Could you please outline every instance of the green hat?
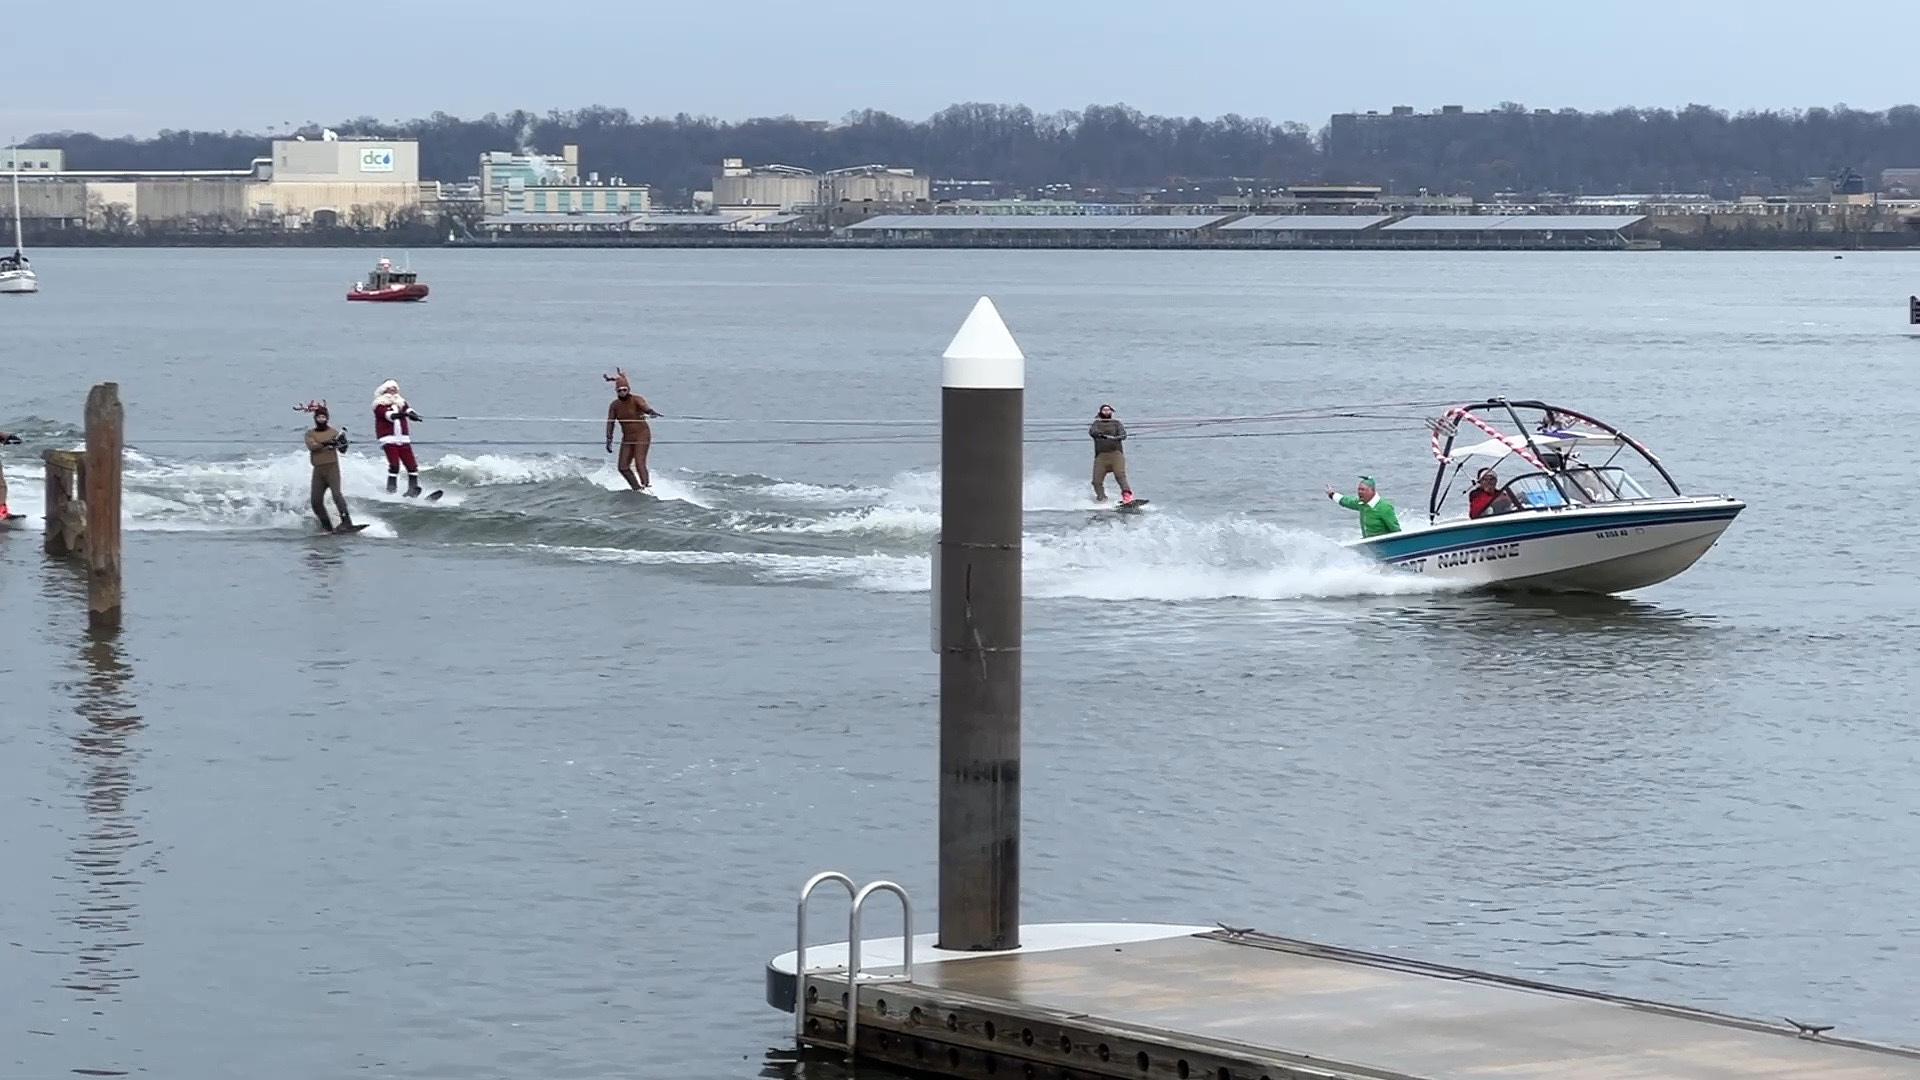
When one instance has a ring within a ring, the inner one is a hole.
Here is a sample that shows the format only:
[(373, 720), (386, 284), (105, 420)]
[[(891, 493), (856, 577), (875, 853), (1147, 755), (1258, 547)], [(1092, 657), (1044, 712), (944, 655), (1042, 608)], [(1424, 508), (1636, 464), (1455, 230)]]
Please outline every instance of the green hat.
[(1359, 482), (1369, 487), (1378, 487), (1373, 477), (1366, 475), (1360, 475)]

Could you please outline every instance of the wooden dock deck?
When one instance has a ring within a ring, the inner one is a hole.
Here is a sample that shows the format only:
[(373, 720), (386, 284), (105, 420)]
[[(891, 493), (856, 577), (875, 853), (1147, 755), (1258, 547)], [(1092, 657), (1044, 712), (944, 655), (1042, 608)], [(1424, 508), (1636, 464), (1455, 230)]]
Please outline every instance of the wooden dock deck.
[[(1797, 1033), (1790, 1027), (1248, 932), (1216, 931), (989, 955), (920, 955), (909, 979), (899, 979), (899, 950), (869, 947), (863, 971), (897, 978), (859, 984), (856, 1056), (913, 1071), (955, 1077), (1087, 1078), (1108, 1077), (1225, 1080), (1602, 1080), (1802, 1078), (1883, 1080), (1920, 1078), (1920, 1050)], [(816, 968), (810, 951), (805, 1024), (809, 1042), (846, 1042), (845, 981)]]

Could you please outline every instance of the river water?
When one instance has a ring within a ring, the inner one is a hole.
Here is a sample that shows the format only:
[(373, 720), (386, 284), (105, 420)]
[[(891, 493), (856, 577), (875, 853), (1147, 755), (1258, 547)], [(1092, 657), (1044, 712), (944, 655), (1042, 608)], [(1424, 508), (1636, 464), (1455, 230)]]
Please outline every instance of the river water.
[[(1903, 318), (1920, 260), (1905, 254), (502, 252), (414, 252), (434, 297), (422, 306), (347, 305), (341, 295), (374, 252), (62, 250), (38, 259), (45, 292), (0, 304), (0, 424), (27, 438), (4, 451), (15, 510), (39, 515), (39, 449), (74, 442), (88, 386), (117, 379), (127, 408), (125, 631), (89, 637), (81, 581), (40, 556), (37, 519), (0, 538), (0, 797), (0, 1076), (657, 1077), (739, 1080), (778, 1068), (789, 1020), (762, 1003), (762, 964), (791, 945), (793, 889), (818, 868), (902, 881), (933, 923), (936, 674), (927, 642), (927, 547), (938, 518), (938, 355), (979, 294), (990, 294), (1028, 354), (1025, 918), (1216, 921), (1734, 1011), (1836, 1023), (1844, 1034), (1920, 1043), (1920, 665), (1920, 533), (1906, 527), (1905, 429), (1920, 406), (1920, 347)], [(1517, 601), (1455, 595), (1358, 565), (1333, 543), (1356, 527), (1319, 494), (1369, 471), (1407, 519), (1422, 514), (1431, 473), (1418, 406), (1503, 393), (1564, 401), (1640, 435), (1688, 489), (1736, 494), (1751, 507), (1693, 571), (1627, 600)], [(362, 537), (310, 536), (296, 403), (317, 396), (358, 440), (346, 476)], [(597, 425), (616, 364), (660, 410), (654, 499), (619, 491)], [(373, 387), (393, 376), (428, 418), (416, 430), (434, 506), (386, 497), (368, 435)], [(1119, 519), (1088, 502), (1084, 423), (1103, 399), (1138, 427), (1129, 461), (1147, 512)], [(1190, 430), (1155, 440), (1152, 420), (1335, 407), (1363, 416)], [(887, 420), (862, 431), (786, 421)]]

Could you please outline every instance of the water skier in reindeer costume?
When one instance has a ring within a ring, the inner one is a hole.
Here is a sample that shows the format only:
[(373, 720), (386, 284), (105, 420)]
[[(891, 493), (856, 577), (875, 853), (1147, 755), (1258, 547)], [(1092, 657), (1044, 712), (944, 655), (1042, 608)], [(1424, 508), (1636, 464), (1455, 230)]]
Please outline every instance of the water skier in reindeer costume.
[(616, 368), (616, 374), (602, 377), (615, 384), (616, 396), (609, 406), (606, 427), (606, 451), (613, 453), (615, 426), (617, 422), (622, 433), (617, 469), (633, 490), (650, 490), (651, 483), (647, 463), (651, 440), (651, 430), (647, 418), (660, 416), (642, 396), (632, 392), (627, 375), (622, 369)]
[[(346, 432), (331, 427), (328, 410), (324, 401), (311, 401), (303, 405), (294, 406), (296, 410), (311, 413), (315, 424), (305, 433), (304, 441), (311, 463), (310, 507), (324, 532), (352, 533), (364, 528), (352, 522), (343, 493), (339, 453), (349, 448)], [(337, 528), (329, 518), (324, 500), (329, 493), (341, 520)]]

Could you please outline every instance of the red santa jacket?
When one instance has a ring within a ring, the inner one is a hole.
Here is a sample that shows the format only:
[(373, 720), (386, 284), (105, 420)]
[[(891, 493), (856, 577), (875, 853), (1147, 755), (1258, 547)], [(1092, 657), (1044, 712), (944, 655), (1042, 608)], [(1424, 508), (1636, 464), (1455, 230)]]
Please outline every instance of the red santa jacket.
[(375, 433), (378, 442), (383, 445), (396, 444), (406, 444), (410, 442), (410, 421), (421, 418), (404, 399), (396, 396), (391, 401), (383, 400), (376, 401), (373, 408)]

